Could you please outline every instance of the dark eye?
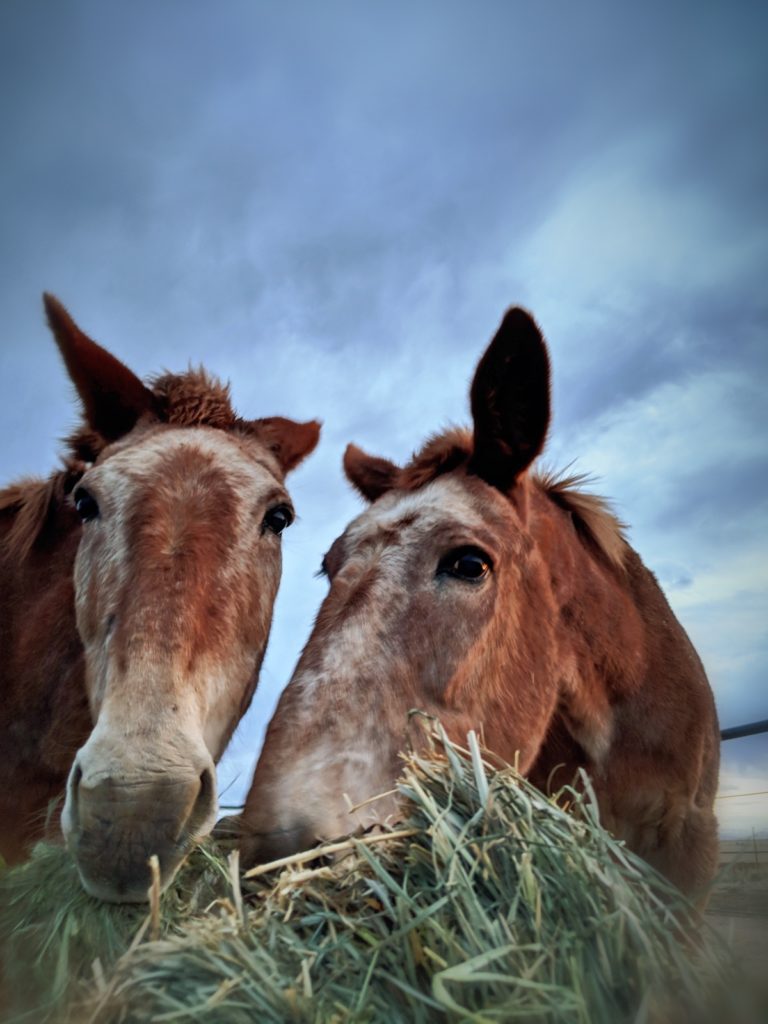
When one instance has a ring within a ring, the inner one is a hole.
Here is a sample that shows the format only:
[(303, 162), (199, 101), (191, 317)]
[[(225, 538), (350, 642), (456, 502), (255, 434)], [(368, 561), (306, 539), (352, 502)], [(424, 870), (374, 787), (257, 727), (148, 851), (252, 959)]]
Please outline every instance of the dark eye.
[(468, 547), (454, 550), (443, 558), (438, 567), (438, 575), (448, 575), (466, 581), (476, 583), (481, 581), (490, 573), (492, 566), (490, 558), (478, 548)]
[(99, 516), (99, 506), (95, 499), (88, 491), (81, 487), (75, 490), (74, 494), (75, 508), (82, 522), (89, 522)]
[(279, 505), (267, 512), (264, 518), (263, 525), (263, 529), (268, 529), (279, 536), (285, 528), (291, 525), (293, 518), (293, 514), (290, 508), (285, 505)]

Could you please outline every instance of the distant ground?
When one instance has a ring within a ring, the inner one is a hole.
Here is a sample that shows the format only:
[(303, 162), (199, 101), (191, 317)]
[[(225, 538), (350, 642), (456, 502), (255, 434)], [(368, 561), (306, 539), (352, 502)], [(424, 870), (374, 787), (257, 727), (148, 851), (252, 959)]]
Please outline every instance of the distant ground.
[(723, 938), (729, 947), (734, 950), (744, 969), (745, 974), (759, 996), (760, 1004), (768, 1010), (768, 864), (760, 864), (751, 868), (726, 866), (714, 890), (707, 909), (706, 920)]

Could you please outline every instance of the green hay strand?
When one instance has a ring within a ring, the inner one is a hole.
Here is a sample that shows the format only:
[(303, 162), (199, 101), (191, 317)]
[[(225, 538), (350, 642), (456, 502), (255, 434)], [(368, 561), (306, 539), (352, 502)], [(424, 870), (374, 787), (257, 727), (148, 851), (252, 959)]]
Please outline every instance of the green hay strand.
[[(186, 864), (162, 905), (162, 937), (130, 946), (146, 910), (99, 904), (81, 893), (66, 855), (61, 849), (41, 848), (27, 866), (6, 873), (0, 887), (7, 904), (0, 917), (16, 1013), (27, 1011), (26, 1019), (131, 1024), (154, 1022), (355, 1022), (426, 1024), (433, 1021), (607, 1024), (732, 1020), (742, 981), (718, 939), (699, 927), (693, 912), (674, 889), (600, 828), (591, 799), (569, 790), (547, 800), (510, 769), (497, 771), (450, 745), (444, 754), (409, 757), (399, 787), (408, 804), (401, 828), (415, 828), (417, 834), (372, 845), (353, 839), (350, 850), (331, 861), (289, 866), (278, 874), (240, 881), (244, 908), (241, 914), (223, 853), (201, 850)], [(91, 965), (97, 956), (104, 976), (99, 984)], [(18, 995), (36, 990), (32, 1007)], [(576, 813), (561, 809), (566, 798)]]

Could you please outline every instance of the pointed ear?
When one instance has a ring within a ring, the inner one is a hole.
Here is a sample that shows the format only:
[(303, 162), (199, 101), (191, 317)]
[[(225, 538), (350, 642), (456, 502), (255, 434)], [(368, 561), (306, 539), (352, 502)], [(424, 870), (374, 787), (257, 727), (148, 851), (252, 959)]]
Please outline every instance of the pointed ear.
[(343, 467), (348, 480), (366, 500), (373, 501), (396, 486), (401, 469), (392, 462), (383, 458), (369, 455), (353, 444), (348, 444), (343, 459)]
[(260, 436), (276, 457), (285, 475), (299, 465), (303, 459), (313, 451), (319, 441), (321, 426), (319, 421), (298, 422), (287, 418), (278, 416), (259, 419), (255, 421)]
[(130, 432), (141, 417), (147, 414), (157, 415), (157, 403), (154, 395), (125, 365), (82, 332), (74, 322), (62, 304), (52, 295), (44, 293), (43, 299), (48, 321), (70, 377), (79, 395), (89, 427), (110, 443)]
[(550, 368), (546, 346), (536, 323), (528, 313), (517, 307), (507, 312), (498, 331), (479, 363), (470, 391), (471, 408), (474, 424), (474, 450), (468, 469), (502, 491), (508, 490), (520, 474), (527, 469), (543, 448), (550, 419)]

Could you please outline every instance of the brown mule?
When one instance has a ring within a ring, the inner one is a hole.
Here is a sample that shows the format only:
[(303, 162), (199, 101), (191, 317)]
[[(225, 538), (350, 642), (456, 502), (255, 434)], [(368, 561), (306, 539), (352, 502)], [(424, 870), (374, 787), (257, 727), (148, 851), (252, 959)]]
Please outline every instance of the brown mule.
[(454, 430), (432, 438), (404, 469), (350, 446), (344, 459), (347, 476), (370, 505), (333, 544), (323, 562), (331, 585), (308, 643), (271, 722), (241, 822), (244, 861), (264, 860), (397, 812), (391, 795), (351, 815), (347, 808), (393, 787), (409, 709), (420, 708), (440, 718), (452, 738), (464, 743), (468, 729), (481, 730), (487, 747), (544, 788), (571, 781), (580, 766), (590, 771), (605, 824), (682, 889), (692, 894), (706, 886), (717, 864), (716, 821), (712, 810), (718, 776), (719, 735), (713, 698), (700, 660), (654, 578), (622, 535), (621, 526), (600, 498), (581, 492), (576, 481), (528, 472), (544, 445), (550, 417), (548, 354), (536, 324), (526, 312), (510, 310), (478, 367), (471, 389), (473, 431)]
[(320, 426), (276, 417), (246, 421), (233, 413), (227, 388), (201, 370), (157, 376), (146, 387), (128, 368), (82, 333), (56, 299), (45, 296), (49, 324), (84, 407), (84, 424), (69, 440), (65, 466), (45, 480), (25, 480), (0, 491), (0, 853), (10, 862), (19, 861), (44, 830), (48, 803), (66, 792), (61, 824), (87, 891), (109, 901), (140, 901), (147, 897), (149, 854), (159, 855), (162, 883), (167, 885), (193, 840), (211, 831), (217, 808), (215, 765), (252, 697), (268, 637), (281, 568), (280, 533), (294, 517), (283, 479), (316, 445)]

